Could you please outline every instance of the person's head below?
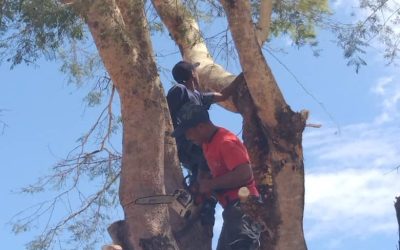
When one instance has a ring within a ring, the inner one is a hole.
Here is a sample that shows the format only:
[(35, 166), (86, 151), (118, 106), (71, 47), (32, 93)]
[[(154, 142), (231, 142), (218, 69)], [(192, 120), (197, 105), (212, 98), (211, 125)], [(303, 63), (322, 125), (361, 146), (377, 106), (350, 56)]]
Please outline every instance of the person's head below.
[(173, 67), (172, 72), (173, 77), (176, 82), (184, 85), (192, 90), (196, 88), (197, 87), (199, 82), (198, 75), (196, 71), (196, 68), (201, 64), (199, 63), (195, 63), (193, 64), (186, 61), (180, 61)]
[(204, 143), (208, 142), (217, 128), (210, 120), (208, 112), (206, 108), (200, 105), (190, 103), (186, 103), (181, 109), (178, 114), (177, 122), (177, 126), (173, 132), (171, 136), (176, 137), (185, 136), (189, 140), (196, 144), (201, 145)]

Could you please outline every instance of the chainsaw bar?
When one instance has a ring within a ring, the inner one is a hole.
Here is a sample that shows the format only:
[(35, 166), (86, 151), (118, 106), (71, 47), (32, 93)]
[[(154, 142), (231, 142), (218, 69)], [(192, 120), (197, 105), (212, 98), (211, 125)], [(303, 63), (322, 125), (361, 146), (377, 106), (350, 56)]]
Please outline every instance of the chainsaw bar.
[(140, 205), (148, 205), (167, 204), (171, 204), (177, 198), (173, 195), (153, 195), (155, 196), (142, 197), (135, 200), (135, 204)]

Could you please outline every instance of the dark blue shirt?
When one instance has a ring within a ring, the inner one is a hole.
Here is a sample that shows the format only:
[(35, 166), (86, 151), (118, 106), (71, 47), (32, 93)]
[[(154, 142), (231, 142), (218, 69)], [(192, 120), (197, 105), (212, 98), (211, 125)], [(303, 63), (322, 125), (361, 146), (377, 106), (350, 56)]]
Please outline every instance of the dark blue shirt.
[(199, 105), (205, 106), (208, 110), (213, 101), (213, 93), (202, 93), (196, 90), (192, 91), (188, 89), (185, 85), (181, 84), (176, 84), (169, 90), (167, 96), (167, 100), (172, 120), (174, 127), (176, 127), (176, 123), (177, 117), (178, 112), (183, 105), (189, 102)]

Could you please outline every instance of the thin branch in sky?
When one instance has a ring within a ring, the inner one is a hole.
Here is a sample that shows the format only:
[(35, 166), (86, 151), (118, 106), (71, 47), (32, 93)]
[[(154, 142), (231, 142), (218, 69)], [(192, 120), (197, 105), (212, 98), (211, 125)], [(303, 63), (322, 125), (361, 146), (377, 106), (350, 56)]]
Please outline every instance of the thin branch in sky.
[[(7, 123), (0, 119), (0, 135), (3, 135), (5, 131), (5, 130), (8, 126)], [(1, 117), (3, 112), (8, 110), (3, 109), (0, 109), (0, 117)]]
[(327, 114), (330, 120), (334, 123), (337, 128), (337, 134), (341, 134), (341, 128), (334, 117), (333, 116), (328, 110), (322, 101), (319, 100), (314, 94), (310, 92), (291, 70), (290, 70), (286, 64), (285, 64), (275, 55), (267, 48), (263, 48), (263, 50), (264, 50), (270, 54), (289, 74), (293, 77), (295, 81), (307, 95), (308, 95), (322, 108), (323, 112)]
[[(60, 161), (52, 168), (52, 172), (48, 176), (42, 177), (34, 184), (22, 189), (22, 193), (37, 193), (53, 189), (57, 192), (52, 199), (39, 203), (32, 207), (18, 213), (11, 221), (15, 233), (27, 231), (33, 226), (40, 225), (42, 232), (36, 239), (30, 242), (28, 248), (34, 248), (38, 246), (50, 247), (50, 244), (56, 243), (61, 231), (70, 233), (72, 242), (90, 245), (91, 241), (87, 240), (98, 230), (100, 223), (105, 223), (107, 217), (104, 210), (116, 205), (118, 201), (114, 197), (116, 193), (116, 184), (120, 174), (121, 153), (112, 146), (111, 138), (118, 122), (113, 112), (113, 103), (116, 91), (109, 77), (105, 76), (96, 83), (93, 91), (107, 92), (108, 98), (105, 106), (88, 132), (78, 140), (78, 145), (68, 153), (66, 157)], [(101, 187), (92, 194), (83, 188), (88, 179), (92, 180), (96, 178)], [(85, 221), (90, 221), (90, 225), (85, 225)], [(60, 205), (66, 209), (60, 209)], [(94, 237), (89, 239), (96, 240)]]

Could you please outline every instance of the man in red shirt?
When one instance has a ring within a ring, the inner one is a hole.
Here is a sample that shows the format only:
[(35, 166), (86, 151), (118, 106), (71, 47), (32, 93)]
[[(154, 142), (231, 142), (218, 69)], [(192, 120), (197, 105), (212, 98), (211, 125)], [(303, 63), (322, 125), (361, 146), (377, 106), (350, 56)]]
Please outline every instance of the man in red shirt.
[(250, 218), (244, 214), (240, 206), (238, 192), (241, 187), (247, 187), (251, 195), (258, 197), (259, 195), (255, 184), (248, 154), (246, 149), (242, 142), (231, 132), (223, 128), (215, 126), (209, 119), (209, 115), (206, 109), (200, 105), (186, 104), (182, 108), (178, 115), (177, 124), (172, 136), (178, 136), (184, 134), (188, 140), (202, 146), (203, 151), (213, 178), (205, 178), (200, 174), (198, 179), (200, 192), (206, 194), (215, 193), (219, 202), (224, 209), (223, 216), (224, 222), (218, 244), (217, 250), (249, 250), (258, 248), (260, 232), (252, 231), (252, 222)]

